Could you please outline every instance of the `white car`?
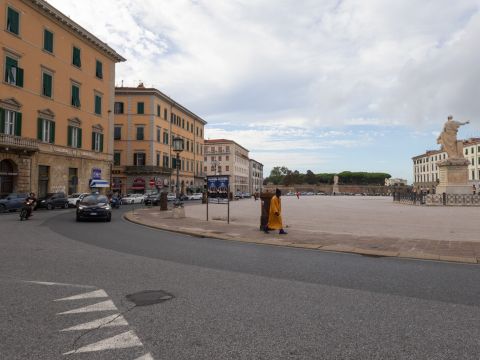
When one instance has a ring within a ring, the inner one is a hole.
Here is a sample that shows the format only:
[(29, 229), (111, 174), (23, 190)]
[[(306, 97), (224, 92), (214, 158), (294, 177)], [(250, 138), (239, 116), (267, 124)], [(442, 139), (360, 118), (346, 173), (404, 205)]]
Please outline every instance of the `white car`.
[(76, 207), (81, 200), (86, 196), (90, 194), (86, 193), (75, 193), (70, 195), (69, 195), (67, 199), (70, 207)]
[(176, 198), (176, 194), (174, 193), (168, 193), (167, 196), (167, 200), (170, 201), (174, 201)]
[(188, 195), (188, 200), (202, 200), (203, 196), (203, 194), (201, 193), (194, 193), (190, 195)]
[(143, 203), (144, 199), (144, 195), (142, 194), (130, 194), (125, 197), (122, 198), (122, 204), (139, 204)]

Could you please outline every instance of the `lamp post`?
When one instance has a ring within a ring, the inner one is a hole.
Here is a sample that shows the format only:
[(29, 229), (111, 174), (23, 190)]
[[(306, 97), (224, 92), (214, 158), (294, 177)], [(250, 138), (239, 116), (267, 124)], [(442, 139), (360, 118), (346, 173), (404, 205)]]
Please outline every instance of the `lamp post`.
[(181, 205), (180, 198), (179, 180), (180, 160), (179, 158), (180, 154), (184, 149), (184, 141), (183, 139), (179, 137), (175, 137), (172, 142), (173, 148), (173, 150), (176, 154), (176, 206)]

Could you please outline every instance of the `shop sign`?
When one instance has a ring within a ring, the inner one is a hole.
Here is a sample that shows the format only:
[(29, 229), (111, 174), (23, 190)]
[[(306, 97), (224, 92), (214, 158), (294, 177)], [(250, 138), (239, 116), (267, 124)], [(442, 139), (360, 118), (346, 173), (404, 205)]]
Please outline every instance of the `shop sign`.
[(101, 178), (101, 171), (103, 171), (99, 168), (93, 168), (92, 171), (92, 179), (95, 180), (100, 180)]

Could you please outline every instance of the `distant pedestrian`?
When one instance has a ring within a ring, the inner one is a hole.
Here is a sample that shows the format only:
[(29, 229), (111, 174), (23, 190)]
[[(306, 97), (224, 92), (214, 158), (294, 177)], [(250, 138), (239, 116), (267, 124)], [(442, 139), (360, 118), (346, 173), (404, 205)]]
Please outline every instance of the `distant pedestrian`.
[(298, 200), (300, 197), (300, 192), (297, 191), (296, 194)]
[(269, 210), (269, 214), (268, 225), (264, 231), (266, 234), (270, 230), (279, 230), (279, 234), (288, 234), (284, 231), (281, 213), (281, 191), (278, 189), (276, 189), (275, 196), (272, 197)]
[(477, 185), (473, 184), (472, 189), (473, 195), (477, 194), (476, 193), (476, 186)]

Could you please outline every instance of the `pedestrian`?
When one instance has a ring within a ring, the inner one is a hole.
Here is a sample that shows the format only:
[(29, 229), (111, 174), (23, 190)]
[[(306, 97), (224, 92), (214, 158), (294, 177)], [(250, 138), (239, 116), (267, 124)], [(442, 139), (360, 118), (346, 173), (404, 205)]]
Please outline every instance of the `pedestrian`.
[(301, 198), (300, 197), (300, 193), (298, 190), (296, 193), (297, 199)]
[(272, 197), (270, 204), (269, 213), (269, 217), (267, 226), (264, 230), (265, 233), (268, 233), (269, 230), (279, 230), (279, 234), (288, 234), (284, 231), (281, 213), (281, 191), (278, 189), (276, 189), (275, 196)]
[(473, 184), (473, 187), (472, 190), (474, 196), (476, 193), (476, 186), (477, 185)]

